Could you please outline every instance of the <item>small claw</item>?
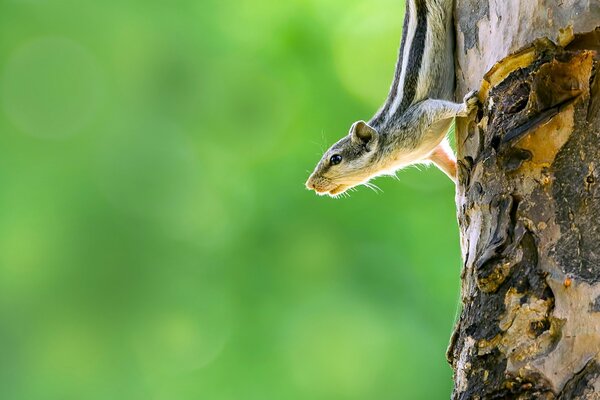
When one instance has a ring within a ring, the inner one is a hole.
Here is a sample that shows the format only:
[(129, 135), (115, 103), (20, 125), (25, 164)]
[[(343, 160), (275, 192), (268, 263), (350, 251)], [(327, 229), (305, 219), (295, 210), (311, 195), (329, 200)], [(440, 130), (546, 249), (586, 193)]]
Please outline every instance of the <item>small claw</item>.
[(471, 91), (465, 95), (463, 101), (466, 107), (467, 115), (471, 113), (473, 111), (477, 110), (479, 106), (479, 102), (478, 93), (476, 90), (472, 90), (474, 91)]

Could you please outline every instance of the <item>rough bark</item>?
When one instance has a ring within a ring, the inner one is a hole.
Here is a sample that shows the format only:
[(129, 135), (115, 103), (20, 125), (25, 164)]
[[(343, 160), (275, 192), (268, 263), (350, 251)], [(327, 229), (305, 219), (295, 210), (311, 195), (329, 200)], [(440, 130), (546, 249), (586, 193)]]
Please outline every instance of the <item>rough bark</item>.
[(453, 399), (600, 399), (600, 28), (600, 1), (484, 0), (456, 0), (458, 98), (471, 89), (480, 89), (481, 111), (469, 120), (457, 122), (457, 146), (459, 165), (457, 201), (464, 264), (462, 276), (462, 312), (448, 350), (448, 358), (455, 372)]

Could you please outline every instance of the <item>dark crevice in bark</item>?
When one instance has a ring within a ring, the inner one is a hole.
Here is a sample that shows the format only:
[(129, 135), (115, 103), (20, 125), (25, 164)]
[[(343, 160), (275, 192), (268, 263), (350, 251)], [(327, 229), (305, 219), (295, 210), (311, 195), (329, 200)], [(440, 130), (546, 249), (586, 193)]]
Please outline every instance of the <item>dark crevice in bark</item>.
[(599, 398), (594, 395), (594, 390), (593, 385), (600, 375), (600, 364), (593, 360), (590, 360), (583, 369), (576, 373), (571, 380), (569, 380), (560, 394), (557, 399), (560, 400), (574, 400)]

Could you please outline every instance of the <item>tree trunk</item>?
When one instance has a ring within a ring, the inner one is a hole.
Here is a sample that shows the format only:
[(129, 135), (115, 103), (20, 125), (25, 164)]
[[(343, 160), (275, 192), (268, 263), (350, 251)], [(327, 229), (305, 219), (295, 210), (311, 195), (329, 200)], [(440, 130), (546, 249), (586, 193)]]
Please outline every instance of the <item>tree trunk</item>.
[(456, 0), (457, 47), (457, 95), (461, 96), (471, 89), (479, 89), (482, 106), (477, 116), (456, 123), (459, 168), (457, 201), (464, 265), (462, 275), (462, 311), (448, 350), (448, 358), (454, 370), (453, 399), (600, 399), (600, 28), (600, 0)]

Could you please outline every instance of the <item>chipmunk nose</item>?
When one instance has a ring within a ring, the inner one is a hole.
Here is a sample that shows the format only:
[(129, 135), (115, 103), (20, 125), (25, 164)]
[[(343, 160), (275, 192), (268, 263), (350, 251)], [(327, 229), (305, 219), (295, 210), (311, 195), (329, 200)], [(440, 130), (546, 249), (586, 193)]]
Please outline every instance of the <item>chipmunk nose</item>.
[(310, 190), (314, 190), (315, 188), (314, 181), (313, 183), (312, 175), (311, 175), (305, 184), (306, 188)]

